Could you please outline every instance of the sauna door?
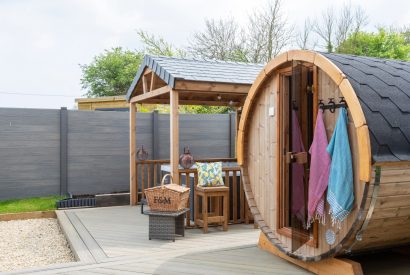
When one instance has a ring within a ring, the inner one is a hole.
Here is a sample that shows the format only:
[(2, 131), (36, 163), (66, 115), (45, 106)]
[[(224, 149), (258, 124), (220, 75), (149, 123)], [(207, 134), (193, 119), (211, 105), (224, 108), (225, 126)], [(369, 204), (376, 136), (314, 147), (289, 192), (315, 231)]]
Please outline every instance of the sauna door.
[(309, 173), (308, 166), (308, 156), (307, 152), (311, 142), (312, 136), (312, 98), (311, 91), (307, 88), (311, 87), (310, 82), (311, 82), (309, 68), (295, 61), (293, 61), (291, 75), (289, 79), (289, 89), (284, 98), (284, 102), (286, 111), (284, 117), (284, 124), (287, 129), (285, 132), (285, 146), (284, 150), (285, 156), (285, 184), (288, 189), (288, 211), (287, 226), (291, 229), (292, 251), (295, 251), (304, 244), (309, 241), (310, 237), (309, 231), (305, 229), (307, 222), (307, 209), (308, 177)]

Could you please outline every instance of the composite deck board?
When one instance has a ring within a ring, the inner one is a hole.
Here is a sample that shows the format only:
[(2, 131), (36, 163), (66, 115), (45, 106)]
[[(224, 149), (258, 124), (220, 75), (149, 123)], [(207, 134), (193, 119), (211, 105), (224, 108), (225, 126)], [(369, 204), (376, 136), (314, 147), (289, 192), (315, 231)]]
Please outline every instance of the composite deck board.
[(104, 251), (96, 241), (84, 225), (82, 221), (79, 219), (74, 211), (67, 211), (66, 214), (69, 219), (74, 227), (75, 227), (78, 233), (81, 237), (84, 243), (85, 244), (95, 260), (97, 262), (101, 260), (106, 258), (107, 256)]
[(77, 260), (80, 260), (84, 262), (95, 262), (95, 259), (85, 244), (82, 240), (77, 230), (74, 226), (69, 219), (67, 215), (64, 211), (58, 211), (56, 212), (60, 225), (63, 229), (64, 234), (65, 234)]
[(229, 230), (225, 232), (217, 227), (209, 227), (209, 234), (204, 234), (198, 229), (187, 229), (184, 238), (177, 238), (176, 242), (160, 240), (148, 240), (148, 217), (140, 214), (140, 207), (123, 206), (117, 207), (78, 209), (60, 211), (59, 216), (66, 217), (62, 226), (67, 235), (69, 240), (73, 238), (77, 248), (88, 249), (88, 256), (95, 260), (91, 262), (82, 261), (72, 265), (59, 265), (48, 268), (32, 269), (26, 273), (49, 274), (211, 274), (309, 274), (309, 273), (256, 247), (260, 230), (255, 230), (252, 225), (230, 225)]

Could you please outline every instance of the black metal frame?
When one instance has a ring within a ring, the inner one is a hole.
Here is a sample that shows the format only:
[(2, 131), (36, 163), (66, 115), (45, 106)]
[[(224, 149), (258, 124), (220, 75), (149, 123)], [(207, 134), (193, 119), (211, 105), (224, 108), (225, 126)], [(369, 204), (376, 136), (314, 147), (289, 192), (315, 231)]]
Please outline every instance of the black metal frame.
[(318, 104), (319, 108), (323, 110), (327, 110), (327, 109), (332, 113), (334, 113), (337, 108), (342, 108), (340, 107), (348, 108), (347, 103), (344, 98), (345, 97), (340, 97), (340, 99), (339, 103), (335, 103), (334, 100), (334, 98), (329, 98), (329, 100), (328, 104), (324, 104), (322, 99), (320, 99)]

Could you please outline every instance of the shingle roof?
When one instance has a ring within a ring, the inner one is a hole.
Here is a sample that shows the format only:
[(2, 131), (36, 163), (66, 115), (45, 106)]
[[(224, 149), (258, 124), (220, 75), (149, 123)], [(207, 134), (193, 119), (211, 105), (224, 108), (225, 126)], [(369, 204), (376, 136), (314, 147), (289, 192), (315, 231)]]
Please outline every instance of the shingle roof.
[(373, 161), (378, 162), (403, 161), (410, 161), (410, 62), (398, 61), (348, 55), (333, 54), (321, 53), (329, 59), (346, 75), (354, 89), (358, 97), (366, 119), (370, 132), (371, 145)]
[(127, 93), (126, 99), (129, 100), (129, 99), (143, 73), (144, 69), (148, 67), (153, 71), (173, 89), (176, 79), (195, 81), (202, 81), (222, 83), (243, 84), (247, 84), (251, 85), (263, 67), (263, 65), (259, 64), (235, 62), (231, 62), (216, 60), (206, 60), (187, 58), (183, 58), (156, 56), (146, 55)]

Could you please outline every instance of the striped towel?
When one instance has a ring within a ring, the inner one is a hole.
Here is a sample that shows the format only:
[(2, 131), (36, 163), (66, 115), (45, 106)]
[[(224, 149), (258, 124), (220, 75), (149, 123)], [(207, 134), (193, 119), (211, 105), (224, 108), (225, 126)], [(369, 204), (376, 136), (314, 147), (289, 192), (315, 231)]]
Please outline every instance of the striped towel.
[(352, 209), (354, 201), (353, 179), (352, 162), (347, 126), (348, 120), (346, 108), (340, 108), (339, 115), (334, 131), (333, 135), (328, 145), (327, 150), (331, 156), (332, 160), (330, 171), (327, 196), (327, 200), (330, 205), (330, 213), (332, 220), (332, 225), (336, 224), (339, 229), (342, 223), (350, 213)]
[(323, 111), (319, 110), (317, 115), (316, 124), (314, 132), (314, 137), (309, 152), (311, 155), (308, 198), (308, 216), (307, 227), (309, 228), (316, 218), (323, 224), (325, 224), (325, 214), (324, 207), (325, 201), (324, 201), (326, 189), (328, 185), (329, 177), (329, 173), (331, 161), (330, 156), (326, 149), (327, 149), (328, 144), (325, 127), (323, 119)]

